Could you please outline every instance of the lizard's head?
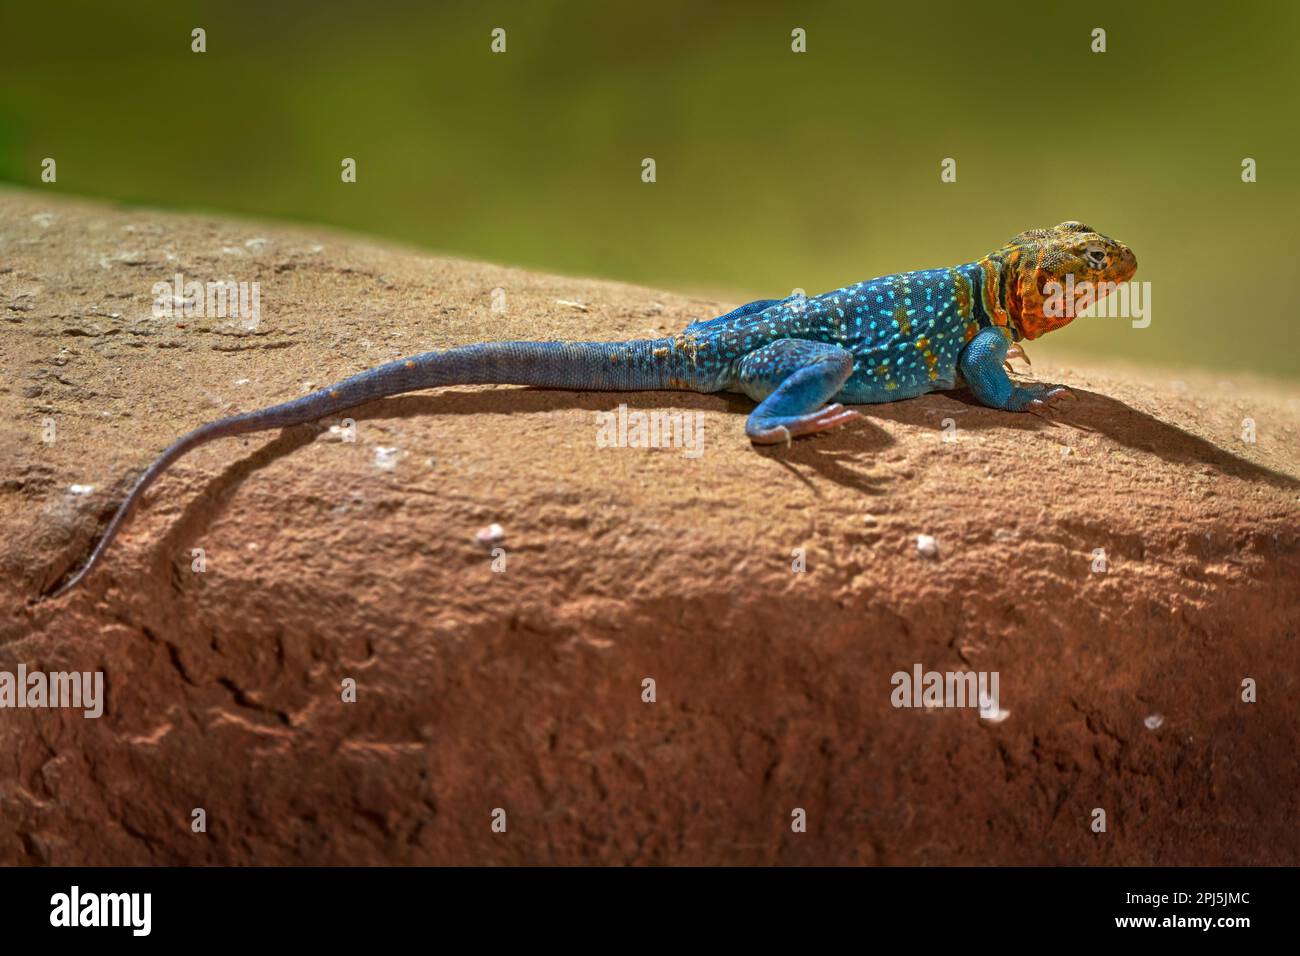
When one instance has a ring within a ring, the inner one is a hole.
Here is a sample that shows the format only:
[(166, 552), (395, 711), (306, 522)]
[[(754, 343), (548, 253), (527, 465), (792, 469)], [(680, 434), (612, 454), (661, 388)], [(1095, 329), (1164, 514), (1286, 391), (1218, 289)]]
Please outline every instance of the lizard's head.
[(1006, 246), (981, 260), (986, 272), (986, 305), (993, 316), (1004, 317), (1021, 338), (1032, 339), (1068, 324), (1083, 308), (1109, 294), (1134, 275), (1137, 264), (1135, 256), (1125, 244), (1108, 237), (1079, 222), (1070, 220), (1051, 228), (1029, 230), (1016, 236)]

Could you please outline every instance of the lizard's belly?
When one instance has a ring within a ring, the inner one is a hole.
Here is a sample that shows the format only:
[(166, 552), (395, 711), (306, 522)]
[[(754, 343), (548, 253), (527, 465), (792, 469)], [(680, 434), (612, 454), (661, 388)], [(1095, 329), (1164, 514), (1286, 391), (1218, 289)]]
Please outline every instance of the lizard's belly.
[(957, 387), (957, 373), (955, 368), (946, 373), (940, 372), (936, 377), (907, 375), (885, 376), (869, 372), (854, 372), (832, 400), (850, 405), (880, 405), (885, 402), (896, 402), (933, 392), (943, 392)]
[(913, 341), (892, 341), (880, 346), (863, 348), (861, 344), (855, 349), (853, 374), (836, 396), (836, 401), (855, 403), (895, 402), (931, 392), (944, 392), (957, 386), (957, 354), (923, 337)]

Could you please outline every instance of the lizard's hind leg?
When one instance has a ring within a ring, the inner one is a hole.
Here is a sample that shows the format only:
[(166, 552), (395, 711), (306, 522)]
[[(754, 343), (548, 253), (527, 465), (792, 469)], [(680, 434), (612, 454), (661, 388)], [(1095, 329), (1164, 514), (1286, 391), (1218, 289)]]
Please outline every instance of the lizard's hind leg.
[(746, 433), (755, 444), (788, 443), (792, 438), (826, 430), (860, 417), (859, 413), (837, 404), (822, 406), (839, 391), (855, 367), (851, 352), (831, 344), (810, 340), (780, 339), (749, 353), (740, 361), (737, 384), (739, 389), (760, 403), (747, 420)]

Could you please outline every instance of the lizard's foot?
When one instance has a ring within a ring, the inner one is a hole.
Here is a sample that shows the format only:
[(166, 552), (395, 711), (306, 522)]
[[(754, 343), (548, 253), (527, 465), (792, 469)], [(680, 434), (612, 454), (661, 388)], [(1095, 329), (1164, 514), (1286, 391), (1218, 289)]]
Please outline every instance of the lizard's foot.
[(789, 443), (793, 438), (827, 430), (861, 416), (837, 403), (822, 405), (836, 395), (853, 372), (855, 361), (852, 353), (833, 344), (812, 340), (779, 339), (747, 354), (739, 365), (738, 388), (759, 402), (746, 423), (746, 434), (757, 444)]
[(1065, 396), (1074, 396), (1064, 385), (1038, 383), (1015, 384), (1003, 370), (1004, 360), (1013, 356), (1028, 359), (1019, 343), (1007, 343), (1002, 330), (992, 327), (987, 327), (978, 332), (961, 351), (958, 363), (959, 370), (979, 401), (988, 407), (1015, 412), (1037, 412), (1052, 405)]
[(1064, 398), (1077, 399), (1075, 395), (1067, 386), (1058, 384), (1040, 384), (1034, 383), (1015, 387), (1005, 406), (1008, 411), (1038, 411), (1057, 404)]
[(789, 444), (793, 438), (822, 432), (862, 417), (858, 411), (845, 408), (842, 404), (834, 403), (808, 415), (750, 419), (745, 430), (754, 444)]

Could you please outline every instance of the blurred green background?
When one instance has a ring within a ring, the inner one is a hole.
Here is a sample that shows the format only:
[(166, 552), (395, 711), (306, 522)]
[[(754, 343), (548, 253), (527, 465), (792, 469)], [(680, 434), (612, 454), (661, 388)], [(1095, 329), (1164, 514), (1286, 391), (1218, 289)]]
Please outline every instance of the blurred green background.
[[(1131, 244), (1152, 290), (1152, 325), (1138, 331), (1123, 319), (1082, 319), (1033, 349), (1065, 357), (1088, 354), (1297, 377), (1296, 250), (1299, 4), (1246, 2), (1001, 4), (949, 3), (451, 2), (30, 2), (0, 2), (0, 179), (41, 189), (152, 205), (335, 224), (473, 258), (745, 299), (827, 289), (893, 271), (971, 261), (1023, 229), (1076, 218)], [(57, 158), (58, 183), (40, 183), (40, 162)], [(339, 182), (345, 155), (358, 161), (358, 183)], [(507, 29), (507, 53), (489, 52), (492, 28)], [(207, 29), (207, 53), (190, 52), (190, 30)], [(942, 158), (957, 159), (957, 183), (940, 182)], [(1090, 52), (1092, 28), (1106, 28), (1108, 52)], [(1241, 182), (1241, 160), (1257, 159), (1259, 182)], [(790, 52), (794, 27), (807, 30), (808, 53)], [(642, 158), (656, 159), (658, 182), (641, 182)]]

